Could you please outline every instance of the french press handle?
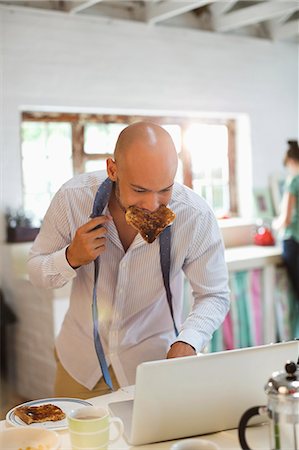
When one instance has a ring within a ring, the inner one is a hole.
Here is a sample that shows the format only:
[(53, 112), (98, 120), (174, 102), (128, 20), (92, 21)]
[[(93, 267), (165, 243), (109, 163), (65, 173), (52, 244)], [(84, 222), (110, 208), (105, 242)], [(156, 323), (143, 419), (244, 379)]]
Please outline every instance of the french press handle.
[(239, 442), (242, 449), (243, 450), (252, 450), (249, 446), (246, 439), (246, 428), (249, 421), (253, 416), (259, 415), (263, 415), (267, 413), (267, 407), (265, 406), (254, 406), (245, 411), (240, 420), (238, 428), (238, 432)]

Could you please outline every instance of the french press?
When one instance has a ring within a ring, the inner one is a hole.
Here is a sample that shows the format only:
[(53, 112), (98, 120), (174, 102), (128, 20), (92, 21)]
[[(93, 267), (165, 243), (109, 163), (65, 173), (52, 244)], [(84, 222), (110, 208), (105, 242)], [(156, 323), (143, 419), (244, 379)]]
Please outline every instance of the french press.
[(251, 450), (247, 442), (245, 434), (247, 423), (253, 416), (258, 415), (267, 414), (270, 421), (270, 450), (299, 450), (299, 358), (296, 366), (294, 362), (288, 361), (285, 366), (285, 370), (273, 373), (265, 386), (265, 391), (268, 397), (268, 406), (256, 406), (249, 409), (242, 415), (238, 429), (240, 446), (244, 450)]

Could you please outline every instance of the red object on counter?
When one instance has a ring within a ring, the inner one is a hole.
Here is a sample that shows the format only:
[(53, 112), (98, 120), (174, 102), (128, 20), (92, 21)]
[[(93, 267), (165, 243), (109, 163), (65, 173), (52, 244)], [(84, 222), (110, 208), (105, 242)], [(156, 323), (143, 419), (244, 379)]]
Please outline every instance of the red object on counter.
[(268, 246), (275, 245), (275, 240), (272, 233), (270, 229), (263, 226), (262, 226), (258, 228), (257, 232), (254, 236), (254, 243), (257, 245)]

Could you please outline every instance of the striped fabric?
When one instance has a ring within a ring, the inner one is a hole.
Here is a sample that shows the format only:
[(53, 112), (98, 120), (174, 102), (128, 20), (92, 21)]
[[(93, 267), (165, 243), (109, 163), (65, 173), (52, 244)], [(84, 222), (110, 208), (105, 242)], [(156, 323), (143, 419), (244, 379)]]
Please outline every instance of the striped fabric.
[[(229, 306), (228, 278), (221, 235), (214, 215), (207, 203), (191, 190), (176, 183), (169, 206), (177, 215), (172, 227), (171, 262), (170, 284), (173, 296), (174, 316), (180, 332), (176, 340), (165, 294), (159, 258), (159, 241), (147, 245), (139, 233), (126, 253), (123, 248), (113, 221), (108, 223), (107, 244), (106, 250), (101, 256), (98, 291), (99, 329), (108, 364), (112, 364), (118, 380), (121, 386), (134, 383), (136, 366), (142, 361), (160, 359), (165, 357), (170, 345), (177, 340), (188, 342), (199, 351), (205, 346), (224, 319)], [(70, 305), (56, 344), (58, 356), (66, 370), (80, 383), (91, 389), (102, 376), (95, 352), (92, 335), (92, 312), (93, 262), (74, 270), (69, 266), (65, 257), (65, 250), (73, 237), (77, 228), (87, 222), (92, 209), (95, 194), (99, 185), (106, 178), (106, 173), (94, 172), (75, 177), (64, 185), (54, 197), (45, 217), (39, 234), (31, 249), (28, 266), (31, 281), (34, 285), (49, 288), (58, 288), (72, 280)], [(191, 312), (182, 325), (183, 301), (183, 270), (193, 289), (194, 302)]]
[[(245, 347), (267, 343), (264, 338), (263, 333), (267, 319), (267, 311), (264, 311), (263, 274), (263, 269), (255, 269), (246, 271), (235, 272), (229, 273), (229, 282), (231, 290), (231, 306), (222, 326), (216, 330), (209, 345), (209, 350), (213, 352)], [(275, 332), (277, 342), (291, 340), (299, 337), (299, 304), (296, 300), (291, 288), (286, 271), (284, 267), (276, 267), (276, 275), (274, 295), (274, 303), (276, 318), (276, 327)]]
[(276, 273), (276, 282), (277, 288), (275, 291), (275, 306), (277, 329), (277, 335), (279, 340), (289, 340), (299, 337), (299, 305), (294, 292), (290, 283), (288, 275), (285, 268), (277, 268)]
[(249, 273), (251, 282), (250, 284), (251, 292), (251, 309), (253, 317), (252, 323), (253, 329), (254, 341), (254, 345), (261, 345), (264, 343), (263, 334), (263, 313), (262, 290), (262, 282), (263, 284), (262, 275), (262, 270), (258, 269), (254, 269)]

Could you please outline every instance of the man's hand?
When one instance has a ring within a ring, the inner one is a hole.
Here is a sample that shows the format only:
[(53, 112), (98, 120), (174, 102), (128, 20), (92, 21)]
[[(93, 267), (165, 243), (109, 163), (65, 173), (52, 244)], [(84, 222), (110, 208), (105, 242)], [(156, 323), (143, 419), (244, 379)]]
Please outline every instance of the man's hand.
[(75, 236), (68, 248), (66, 250), (66, 257), (71, 267), (76, 268), (94, 261), (97, 257), (105, 251), (106, 245), (106, 240), (105, 235), (107, 231), (103, 225), (112, 219), (110, 216), (100, 216), (90, 220), (90, 221), (77, 229)]
[(178, 341), (173, 344), (167, 354), (167, 359), (180, 357), (191, 356), (196, 355), (196, 352), (194, 348), (190, 345), (184, 342), (180, 341)]

